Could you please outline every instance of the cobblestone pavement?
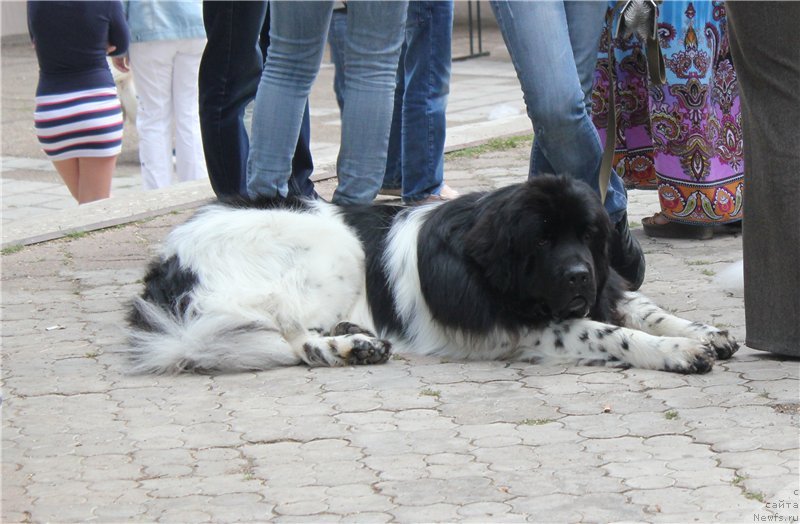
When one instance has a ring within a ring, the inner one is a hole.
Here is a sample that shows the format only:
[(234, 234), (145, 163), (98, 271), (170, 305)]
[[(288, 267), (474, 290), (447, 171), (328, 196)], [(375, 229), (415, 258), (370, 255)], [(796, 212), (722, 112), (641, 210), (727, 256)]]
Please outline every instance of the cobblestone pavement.
[[(737, 522), (788, 521), (798, 516), (798, 363), (745, 348), (704, 376), (682, 376), (660, 372), (582, 367), (545, 367), (520, 363), (462, 363), (399, 355), (382, 366), (329, 369), (294, 368), (226, 376), (132, 377), (124, 374), (123, 358), (114, 352), (124, 343), (123, 321), (126, 301), (140, 290), (144, 266), (170, 228), (190, 215), (182, 212), (90, 234), (32, 246), (3, 256), (3, 347), (2, 522), (205, 522), (262, 521), (285, 522), (524, 522)], [(665, 307), (686, 317), (723, 326), (744, 340), (744, 313), (741, 299), (727, 294), (714, 285), (713, 274), (741, 257), (740, 237), (725, 236), (702, 242), (646, 239), (636, 227), (647, 254), (648, 278), (642, 290)], [(528, 151), (524, 145), (508, 151), (448, 160), (448, 180), (462, 191), (496, 187), (525, 178)], [(654, 193), (632, 191), (630, 214), (637, 221), (657, 206)]]

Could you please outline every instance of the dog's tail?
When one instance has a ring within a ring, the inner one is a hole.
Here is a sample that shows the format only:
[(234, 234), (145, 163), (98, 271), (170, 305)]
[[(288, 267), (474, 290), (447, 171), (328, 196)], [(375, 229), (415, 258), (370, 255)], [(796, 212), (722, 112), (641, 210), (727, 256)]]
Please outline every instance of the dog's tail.
[(131, 372), (137, 374), (176, 374), (186, 372), (221, 373), (268, 369), (281, 366), (294, 365), (301, 361), (275, 327), (259, 321), (251, 321), (223, 313), (191, 313), (184, 310), (182, 314), (167, 310), (159, 305), (138, 297), (134, 300), (129, 320), (131, 327), (127, 352), (131, 362)]

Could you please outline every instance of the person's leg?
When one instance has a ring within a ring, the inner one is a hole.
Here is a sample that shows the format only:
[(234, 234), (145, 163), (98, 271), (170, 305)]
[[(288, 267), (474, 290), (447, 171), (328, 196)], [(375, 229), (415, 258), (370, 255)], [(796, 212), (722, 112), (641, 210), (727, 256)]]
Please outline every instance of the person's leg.
[(344, 204), (364, 204), (372, 201), (380, 188), (385, 170), (393, 106), (393, 97), (399, 56), (403, 42), (407, 7), (408, 2), (349, 2), (347, 26), (345, 101), (342, 119), (342, 140), (337, 165), (339, 184), (333, 198), (334, 202)]
[[(591, 98), (593, 74), (597, 63), (599, 39), (603, 28), (603, 22), (607, 5), (602, 2), (589, 2), (563, 1), (564, 9), (571, 48), (584, 98), (584, 104), (587, 114), (591, 116)], [(531, 174), (552, 173), (553, 169), (542, 152), (539, 141), (535, 137), (531, 162)]]
[(259, 35), (264, 25), (268, 2), (262, 1), (203, 1), (204, 23), (208, 40), (201, 61), (198, 79), (200, 124), (205, 156), (210, 182), (217, 196), (245, 194), (245, 175), (249, 146), (243, 118), (245, 107), (255, 96), (263, 61), (262, 53), (259, 47)]
[(176, 41), (179, 47), (174, 58), (174, 63), (172, 83), (172, 96), (174, 120), (175, 138), (176, 173), (179, 181), (201, 180), (206, 178), (207, 174), (199, 125), (197, 86), (198, 70), (205, 43), (205, 39), (187, 39)]
[(750, 347), (781, 354), (800, 356), (800, 324), (797, 319), (800, 308), (800, 273), (797, 269), (797, 262), (800, 258), (800, 214), (797, 210), (797, 203), (800, 199), (800, 139), (796, 129), (800, 118), (800, 90), (798, 86), (800, 63), (797, 59), (800, 37), (797, 28), (800, 23), (800, 4), (791, 2), (758, 2), (738, 1), (726, 3), (730, 32), (730, 46), (739, 83), (743, 128), (744, 157), (746, 178), (746, 203), (743, 222), (744, 292), (746, 320), (746, 344)]
[(292, 172), (292, 158), (296, 148), (308, 96), (320, 66), (332, 9), (332, 2), (270, 2), (270, 46), (256, 97), (251, 134), (251, 148), (247, 164), (247, 191), (250, 196), (287, 196), (289, 192), (289, 178)]
[(310, 112), (308, 100), (306, 100), (301, 126), (300, 133), (292, 160), (292, 171), (289, 180), (289, 195), (314, 198), (319, 198), (319, 195), (315, 192), (314, 184), (311, 180), (314, 166), (310, 146)]
[[(591, 86), (592, 68), (588, 67), (591, 41), (597, 50), (605, 10), (589, 2), (517, 2), (505, 0), (492, 0), (491, 5), (520, 81), (529, 117), (534, 124), (535, 142), (532, 152), (530, 176), (548, 172), (571, 176), (583, 181), (599, 192), (599, 171), (603, 153), (599, 136), (590, 117), (583, 85)], [(612, 266), (637, 289), (643, 281), (645, 264), (643, 253), (636, 239), (630, 234), (626, 216), (627, 199), (621, 179), (613, 176), (605, 200), (605, 207), (615, 226), (616, 234), (611, 244), (610, 257)], [(572, 40), (580, 53), (576, 57)]]
[(69, 158), (71, 159), (57, 160), (53, 160), (52, 162), (68, 189), (71, 195), (77, 200), (79, 199), (79, 163), (77, 158)]
[(138, 100), (138, 111), (136, 125), (139, 136), (139, 153), (143, 187), (148, 190), (171, 185), (173, 172), (172, 153), (173, 148), (172, 135), (172, 103), (173, 61), (178, 49), (178, 42), (165, 40), (131, 44), (129, 51), (130, 61), (136, 87)]
[(331, 58), (334, 66), (334, 82), (333, 87), (340, 113), (342, 111), (344, 102), (344, 74), (345, 62), (344, 58), (345, 40), (347, 21), (346, 7), (333, 10), (328, 36), (328, 43), (330, 47)]
[[(292, 160), (292, 172), (288, 184), (288, 194), (290, 195), (313, 198), (320, 198), (314, 188), (314, 183), (310, 180), (313, 173), (313, 160), (310, 148), (310, 126), (309, 103), (306, 101), (300, 133)], [(269, 36), (270, 13), (268, 8), (264, 26), (261, 31), (260, 44), (263, 56), (266, 56), (270, 41)]]
[(82, 204), (102, 199), (108, 198), (110, 194), (112, 178), (118, 156), (108, 157), (85, 157), (79, 159), (79, 170), (78, 203)]
[(451, 44), (453, 13), (453, 3), (449, 1), (413, 1), (409, 3), (408, 17), (406, 24), (405, 86), (402, 110), (402, 161), (403, 199), (407, 202), (414, 202), (426, 199), (433, 194), (438, 194), (443, 183), (444, 147), (446, 132), (446, 110), (449, 91), (451, 63)]
[(402, 170), (402, 130), (403, 100), (405, 93), (405, 66), (406, 46), (404, 42), (401, 50), (396, 77), (396, 84), (393, 101), (393, 110), (387, 154), (387, 162), (380, 192), (385, 195), (402, 196), (403, 175)]
[[(530, 176), (546, 173), (566, 174), (584, 181), (599, 191), (599, 170), (602, 153), (599, 137), (590, 117), (590, 98), (592, 77), (605, 11), (605, 4), (601, 2), (520, 2), (493, 0), (491, 4), (521, 83), (528, 114), (534, 123), (535, 139), (531, 160)], [(606, 196), (606, 208), (615, 223), (628, 206), (621, 180), (615, 180)]]
[(594, 71), (596, 67), (601, 33), (602, 33), (607, 6), (606, 2), (584, 1), (565, 1), (564, 6), (568, 27), (570, 43), (582, 91), (584, 95), (584, 104), (587, 114), (591, 114), (592, 101), (591, 97)]

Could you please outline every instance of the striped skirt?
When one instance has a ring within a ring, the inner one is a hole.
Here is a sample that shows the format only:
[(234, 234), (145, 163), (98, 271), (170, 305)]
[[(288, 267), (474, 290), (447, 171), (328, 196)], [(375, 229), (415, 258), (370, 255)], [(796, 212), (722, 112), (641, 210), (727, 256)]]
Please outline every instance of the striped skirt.
[(43, 150), (51, 160), (61, 160), (84, 157), (109, 157), (118, 155), (121, 150), (123, 127), (123, 114), (115, 87), (100, 88), (53, 95), (37, 96), (34, 117), (37, 136)]

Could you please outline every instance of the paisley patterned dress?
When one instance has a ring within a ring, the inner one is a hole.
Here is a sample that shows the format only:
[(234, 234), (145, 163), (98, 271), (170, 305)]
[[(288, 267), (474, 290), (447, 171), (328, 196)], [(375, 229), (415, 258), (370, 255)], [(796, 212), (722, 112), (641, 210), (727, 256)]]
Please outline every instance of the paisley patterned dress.
[(613, 63), (616, 75), (615, 101), (617, 117), (617, 132), (614, 161), (615, 168), (629, 188), (657, 188), (662, 212), (669, 220), (694, 225), (716, 225), (734, 222), (742, 219), (743, 185), (743, 148), (737, 80), (729, 50), (727, 24), (723, 2), (698, 1), (692, 2), (661, 2), (659, 9), (659, 38), (666, 64), (667, 79), (663, 86), (649, 85), (644, 53), (637, 37), (611, 39), (612, 8), (608, 12), (602, 38), (593, 94), (593, 120), (604, 142), (608, 118), (609, 63)]

